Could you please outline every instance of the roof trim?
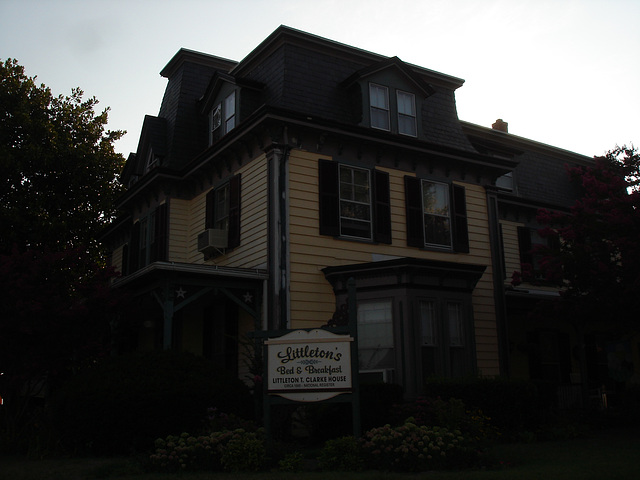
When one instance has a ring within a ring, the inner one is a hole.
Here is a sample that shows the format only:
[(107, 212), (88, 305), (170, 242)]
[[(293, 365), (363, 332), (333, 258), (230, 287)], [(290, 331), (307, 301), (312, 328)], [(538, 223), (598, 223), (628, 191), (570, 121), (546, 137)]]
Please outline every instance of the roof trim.
[(169, 78), (185, 63), (190, 63), (197, 64), (209, 67), (228, 72), (235, 67), (239, 62), (232, 60), (196, 51), (183, 48), (181, 48), (172, 58), (161, 71), (160, 74), (162, 77)]
[[(319, 49), (331, 49), (334, 53), (338, 51), (345, 55), (368, 63), (388, 60), (390, 57), (375, 53), (293, 28), (281, 25), (264, 40), (230, 71), (235, 75), (242, 75), (252, 68), (259, 59), (286, 43), (302, 45)], [(464, 84), (463, 79), (411, 64), (404, 63), (419, 75), (429, 79), (429, 82), (446, 86), (455, 90)]]

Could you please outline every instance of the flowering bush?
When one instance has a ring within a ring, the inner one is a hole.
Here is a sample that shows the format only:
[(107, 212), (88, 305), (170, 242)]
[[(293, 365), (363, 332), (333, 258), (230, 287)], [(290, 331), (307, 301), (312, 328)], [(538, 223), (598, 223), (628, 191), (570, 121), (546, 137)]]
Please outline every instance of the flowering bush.
[(320, 467), (324, 470), (353, 471), (358, 471), (362, 470), (364, 465), (359, 442), (353, 436), (348, 436), (330, 440), (326, 442), (318, 458)]
[(412, 422), (419, 426), (428, 425), (435, 425), (447, 428), (451, 430), (459, 430), (475, 441), (493, 440), (499, 437), (498, 429), (491, 424), (491, 419), (479, 409), (468, 409), (462, 400), (450, 397), (446, 402), (440, 398), (425, 398), (421, 397), (410, 403), (394, 406), (393, 418), (398, 422), (402, 422), (407, 418), (413, 418)]
[(368, 467), (384, 470), (405, 471), (417, 472), (468, 464), (473, 457), (473, 449), (470, 448), (471, 444), (458, 430), (450, 430), (444, 427), (417, 426), (412, 419), (408, 419), (403, 426), (393, 427), (388, 425), (370, 430), (364, 434), (361, 440), (361, 447), (365, 462)]
[(227, 430), (214, 432), (206, 435), (193, 436), (185, 432), (178, 436), (171, 435), (163, 439), (156, 439), (155, 444), (155, 453), (150, 456), (151, 466), (166, 471), (194, 471), (198, 470), (221, 471), (258, 470), (265, 461), (266, 453), (263, 439), (259, 432), (248, 432), (242, 429), (231, 431)]

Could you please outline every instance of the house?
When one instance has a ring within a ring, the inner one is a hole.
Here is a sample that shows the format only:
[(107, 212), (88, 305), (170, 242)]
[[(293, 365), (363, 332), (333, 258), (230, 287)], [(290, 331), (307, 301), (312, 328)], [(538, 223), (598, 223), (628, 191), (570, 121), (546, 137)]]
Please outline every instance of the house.
[[(566, 162), (585, 164), (591, 159), (505, 133), (503, 124), (487, 129), (458, 120), (454, 95), (464, 80), (282, 26), (239, 62), (181, 48), (160, 73), (168, 81), (158, 116), (145, 116), (137, 151), (129, 157), (121, 180), (129, 188), (117, 204), (123, 215), (106, 233), (103, 242), (111, 248), (111, 262), (123, 273), (113, 287), (125, 289), (136, 298), (137, 311), (119, 323), (131, 333), (123, 349), (176, 348), (208, 357), (240, 376), (246, 374), (238, 341), (253, 330), (321, 327), (345, 308), (348, 278), (356, 280), (361, 377), (401, 384), (408, 398), (424, 392), (424, 378), (509, 375), (527, 377), (532, 369), (528, 357), (513, 352), (536, 329), (526, 325), (520, 313), (532, 297), (556, 293), (550, 290), (512, 290), (507, 272), (519, 269), (525, 228), (533, 228), (538, 205), (568, 206), (572, 200), (563, 167)], [(564, 365), (539, 367), (560, 370), (558, 380), (565, 382)]]

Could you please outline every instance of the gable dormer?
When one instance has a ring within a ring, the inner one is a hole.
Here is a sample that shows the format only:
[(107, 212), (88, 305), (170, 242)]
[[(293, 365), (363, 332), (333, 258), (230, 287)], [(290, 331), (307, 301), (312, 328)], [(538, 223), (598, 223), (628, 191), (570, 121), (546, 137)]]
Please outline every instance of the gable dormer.
[(260, 95), (263, 85), (259, 83), (245, 79), (237, 78), (227, 73), (217, 72), (213, 77), (205, 93), (200, 101), (200, 112), (202, 117), (206, 117), (208, 146), (210, 146), (234, 129), (237, 124), (253, 112), (260, 105)]
[(343, 84), (350, 92), (355, 111), (355, 117), (359, 125), (392, 133), (414, 137), (421, 137), (422, 125), (418, 115), (422, 108), (422, 104), (424, 100), (435, 93), (435, 89), (424, 81), (397, 57), (391, 57), (359, 71), (346, 80)]

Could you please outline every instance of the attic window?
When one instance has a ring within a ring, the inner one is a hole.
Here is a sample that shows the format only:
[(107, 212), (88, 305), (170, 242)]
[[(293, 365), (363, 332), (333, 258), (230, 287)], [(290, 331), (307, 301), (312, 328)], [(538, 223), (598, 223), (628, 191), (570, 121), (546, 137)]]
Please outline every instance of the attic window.
[(371, 127), (388, 131), (390, 130), (389, 107), (389, 95), (387, 87), (371, 83), (369, 88), (370, 94), (370, 107)]
[(416, 116), (415, 95), (410, 93), (405, 92), (398, 90), (397, 93), (398, 119), (398, 133), (415, 137), (417, 135)]
[(219, 104), (213, 108), (210, 113), (209, 118), (210, 131), (209, 142), (212, 145), (214, 137), (214, 132), (220, 127), (221, 123), (221, 104)]
[(154, 152), (150, 150), (147, 159), (145, 166), (145, 173), (147, 173), (157, 166), (159, 165), (159, 158), (152, 153)]
[(225, 102), (224, 108), (225, 128), (225, 133), (227, 133), (235, 127), (236, 113), (236, 107), (235, 100), (236, 98), (235, 91), (226, 97)]

